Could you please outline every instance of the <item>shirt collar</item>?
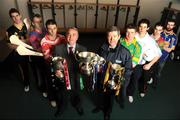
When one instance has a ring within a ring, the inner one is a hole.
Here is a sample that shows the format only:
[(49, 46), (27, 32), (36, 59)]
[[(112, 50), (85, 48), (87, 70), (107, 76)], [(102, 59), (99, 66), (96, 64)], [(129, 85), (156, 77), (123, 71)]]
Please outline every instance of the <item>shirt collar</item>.
[(68, 49), (70, 47), (73, 47), (73, 50), (76, 46), (76, 44), (72, 46), (70, 46), (68, 43), (67, 45)]
[(67, 49), (69, 53), (69, 47), (74, 47), (73, 48), (72, 50), (74, 54), (75, 51), (76, 45), (76, 44), (72, 46), (70, 46), (68, 43), (67, 45)]

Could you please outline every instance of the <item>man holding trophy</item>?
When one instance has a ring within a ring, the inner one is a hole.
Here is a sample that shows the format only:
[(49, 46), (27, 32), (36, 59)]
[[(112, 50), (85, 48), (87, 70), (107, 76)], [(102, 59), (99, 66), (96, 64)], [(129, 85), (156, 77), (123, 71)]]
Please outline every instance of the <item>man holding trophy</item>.
[(104, 118), (105, 120), (109, 120), (110, 118), (110, 114), (112, 111), (114, 97), (118, 98), (118, 102), (119, 102), (121, 107), (125, 106), (124, 105), (124, 100), (126, 96), (126, 89), (129, 83), (130, 78), (132, 70), (132, 60), (130, 52), (123, 46), (119, 43), (120, 35), (120, 30), (115, 26), (113, 26), (109, 28), (107, 32), (107, 39), (108, 41), (101, 46), (100, 51), (100, 56), (104, 58), (106, 60), (107, 64), (106, 70), (104, 74), (105, 74), (103, 80), (103, 106)]
[(79, 115), (83, 115), (82, 101), (79, 93), (81, 85), (79, 84), (82, 84), (80, 80), (79, 64), (77, 60), (76, 59), (76, 53), (84, 51), (86, 51), (86, 48), (83, 46), (77, 43), (78, 38), (79, 36), (78, 29), (74, 27), (71, 27), (70, 29), (69, 27), (66, 33), (66, 41), (67, 43), (59, 45), (55, 47), (55, 56), (58, 56), (63, 58), (65, 60), (63, 61), (64, 67), (64, 72), (58, 71), (56, 71), (56, 76), (63, 76), (62, 73), (64, 73), (65, 84), (63, 85), (66, 86), (62, 89), (60, 91), (59, 96), (60, 94), (59, 101), (57, 102), (58, 108), (56, 115), (61, 114), (66, 106), (68, 99), (69, 98), (73, 107), (75, 108)]

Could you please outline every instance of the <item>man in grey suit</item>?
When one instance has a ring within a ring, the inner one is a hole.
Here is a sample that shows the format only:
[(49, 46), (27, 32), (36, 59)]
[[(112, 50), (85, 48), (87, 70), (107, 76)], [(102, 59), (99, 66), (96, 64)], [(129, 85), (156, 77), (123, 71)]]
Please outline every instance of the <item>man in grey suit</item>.
[(68, 97), (70, 97), (70, 100), (73, 107), (75, 108), (79, 115), (83, 115), (82, 102), (79, 92), (80, 90), (80, 73), (78, 68), (78, 62), (75, 58), (75, 54), (78, 52), (87, 51), (87, 49), (83, 46), (77, 43), (78, 37), (79, 37), (78, 30), (77, 28), (73, 27), (70, 28), (69, 27), (66, 33), (66, 44), (61, 44), (55, 47), (55, 56), (59, 56), (66, 59), (68, 68), (70, 84), (71, 84), (71, 90), (68, 90), (68, 91), (65, 89), (61, 90), (60, 95), (61, 100), (56, 103), (60, 104), (58, 105), (58, 109), (56, 113), (57, 114), (62, 114), (62, 112), (63, 112), (68, 100)]

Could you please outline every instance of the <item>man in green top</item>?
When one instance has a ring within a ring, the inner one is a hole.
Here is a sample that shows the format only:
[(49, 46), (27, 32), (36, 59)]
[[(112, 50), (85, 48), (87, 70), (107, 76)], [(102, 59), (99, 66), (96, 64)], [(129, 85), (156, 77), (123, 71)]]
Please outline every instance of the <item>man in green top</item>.
[(129, 101), (131, 104), (133, 101), (133, 93), (134, 93), (137, 82), (137, 80), (133, 78), (136, 76), (134, 75), (136, 71), (136, 68), (138, 68), (138, 65), (137, 65), (139, 62), (140, 56), (142, 51), (142, 47), (141, 46), (137, 41), (135, 37), (136, 33), (136, 26), (133, 24), (128, 24), (126, 27), (126, 35), (125, 37), (120, 39), (121, 44), (124, 46), (130, 51), (132, 58), (133, 73), (131, 77), (130, 83), (127, 90), (127, 93)]
[(132, 62), (133, 68), (138, 64), (140, 57), (141, 51), (141, 47), (139, 43), (137, 41), (135, 37), (136, 33), (136, 26), (132, 24), (128, 24), (126, 28), (126, 34), (125, 38), (121, 38), (120, 40), (121, 44), (127, 48), (130, 52), (132, 57)]

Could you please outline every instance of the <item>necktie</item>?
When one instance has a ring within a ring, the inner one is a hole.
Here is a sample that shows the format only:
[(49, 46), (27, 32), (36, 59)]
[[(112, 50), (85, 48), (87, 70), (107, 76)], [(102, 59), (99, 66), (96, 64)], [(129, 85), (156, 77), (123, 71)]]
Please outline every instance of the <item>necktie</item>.
[(74, 79), (76, 79), (75, 76), (74, 72), (74, 68), (75, 64), (73, 63), (75, 63), (74, 59), (73, 50), (72, 51), (73, 47), (69, 47), (69, 64), (68, 62), (69, 68), (69, 75), (72, 86), (72, 88), (75, 88), (75, 83)]
[(73, 47), (69, 47), (69, 54), (73, 54), (73, 50), (72, 52)]

